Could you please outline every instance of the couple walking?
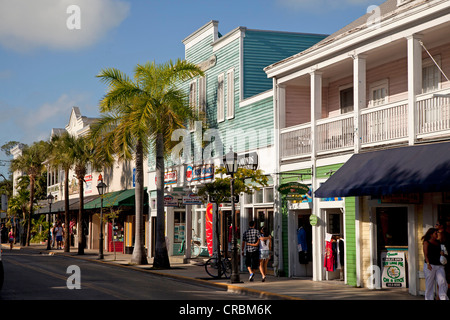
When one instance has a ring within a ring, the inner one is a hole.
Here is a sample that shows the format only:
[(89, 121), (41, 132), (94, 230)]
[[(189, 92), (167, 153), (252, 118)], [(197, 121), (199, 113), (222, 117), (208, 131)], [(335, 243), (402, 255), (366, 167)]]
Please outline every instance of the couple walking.
[(259, 268), (262, 276), (262, 282), (264, 282), (266, 278), (267, 270), (267, 265), (270, 258), (271, 242), (271, 237), (268, 232), (267, 228), (261, 228), (261, 232), (255, 229), (255, 221), (250, 221), (249, 225), (249, 229), (244, 233), (243, 238), (243, 246), (246, 249), (242, 251), (243, 256), (245, 253), (245, 260), (247, 268), (250, 274), (249, 281), (253, 281), (254, 276), (254, 272)]

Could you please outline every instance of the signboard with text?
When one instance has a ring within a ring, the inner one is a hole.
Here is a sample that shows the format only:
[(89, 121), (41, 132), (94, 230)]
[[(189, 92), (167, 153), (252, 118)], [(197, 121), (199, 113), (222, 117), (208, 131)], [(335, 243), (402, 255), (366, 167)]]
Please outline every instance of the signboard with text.
[(406, 266), (405, 253), (400, 251), (390, 251), (381, 253), (382, 273), (382, 287), (387, 288), (406, 288)]

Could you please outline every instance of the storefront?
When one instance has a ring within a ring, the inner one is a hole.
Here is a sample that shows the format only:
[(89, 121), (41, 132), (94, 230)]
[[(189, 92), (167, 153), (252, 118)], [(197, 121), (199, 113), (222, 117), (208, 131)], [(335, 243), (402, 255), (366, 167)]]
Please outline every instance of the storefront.
[(439, 218), (448, 219), (449, 200), (447, 195), (450, 188), (450, 161), (449, 157), (450, 143), (436, 143), (355, 154), (316, 191), (317, 196), (337, 196), (355, 200), (358, 247), (358, 263), (361, 267), (358, 272), (360, 286), (372, 288), (382, 287), (407, 289), (413, 295), (423, 294), (424, 288), (422, 236), (429, 228), (434, 226)]

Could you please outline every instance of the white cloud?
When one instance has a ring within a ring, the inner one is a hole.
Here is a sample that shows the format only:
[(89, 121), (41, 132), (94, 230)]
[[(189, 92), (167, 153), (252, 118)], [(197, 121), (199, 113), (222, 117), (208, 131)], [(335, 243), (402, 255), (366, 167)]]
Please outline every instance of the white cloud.
[[(129, 14), (130, 4), (121, 0), (34, 0), (0, 0), (0, 43), (5, 47), (18, 51), (26, 51), (38, 47), (44, 47), (61, 50), (84, 48), (96, 42), (110, 30), (118, 26)], [(71, 30), (68, 26), (75, 21), (76, 17), (80, 28)], [(73, 5), (78, 6), (80, 15), (75, 16), (76, 12), (67, 9)]]

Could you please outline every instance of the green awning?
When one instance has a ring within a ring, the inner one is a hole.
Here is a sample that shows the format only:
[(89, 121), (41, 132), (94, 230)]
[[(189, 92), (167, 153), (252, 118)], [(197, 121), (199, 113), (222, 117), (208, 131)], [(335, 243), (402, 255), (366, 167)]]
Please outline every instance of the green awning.
[[(135, 189), (130, 189), (124, 190), (114, 192), (106, 193), (103, 197), (103, 208), (108, 207), (131, 206), (135, 206)], [(84, 209), (99, 209), (101, 206), (101, 197), (99, 197), (94, 200), (84, 205)], [(144, 194), (144, 204), (148, 203), (148, 197), (145, 191)]]

